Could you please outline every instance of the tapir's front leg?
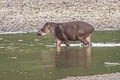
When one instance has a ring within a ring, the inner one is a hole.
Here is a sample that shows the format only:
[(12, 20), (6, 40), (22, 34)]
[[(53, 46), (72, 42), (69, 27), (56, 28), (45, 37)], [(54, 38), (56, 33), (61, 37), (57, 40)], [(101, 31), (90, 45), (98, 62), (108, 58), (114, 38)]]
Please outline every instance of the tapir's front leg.
[(58, 39), (57, 37), (56, 39), (56, 44), (57, 52), (60, 52), (61, 50), (60, 45), (62, 44), (62, 40)]

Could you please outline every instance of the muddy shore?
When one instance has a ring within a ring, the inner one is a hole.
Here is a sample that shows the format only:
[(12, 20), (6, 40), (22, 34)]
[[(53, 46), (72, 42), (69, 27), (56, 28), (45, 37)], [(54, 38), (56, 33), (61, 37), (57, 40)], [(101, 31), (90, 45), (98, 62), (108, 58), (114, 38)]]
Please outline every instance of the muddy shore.
[(96, 75), (90, 76), (76, 77), (68, 77), (64, 79), (60, 79), (63, 80), (120, 80), (120, 73), (112, 73), (110, 74), (106, 74)]

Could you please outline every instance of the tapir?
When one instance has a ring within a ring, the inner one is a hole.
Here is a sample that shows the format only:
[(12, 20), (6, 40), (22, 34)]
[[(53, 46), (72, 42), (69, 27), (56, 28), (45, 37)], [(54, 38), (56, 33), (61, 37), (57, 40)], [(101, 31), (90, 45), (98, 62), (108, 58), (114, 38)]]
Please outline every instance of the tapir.
[(81, 41), (84, 45), (89, 45), (90, 47), (91, 43), (91, 35), (93, 31), (95, 31), (94, 27), (88, 23), (87, 22), (79, 21), (72, 21), (70, 22), (61, 23), (49, 22), (45, 23), (43, 27), (37, 32), (37, 35), (46, 35), (51, 34), (55, 36), (56, 40), (56, 47), (61, 47), (59, 46), (63, 43), (67, 45), (65, 46), (70, 46), (69, 41), (77, 41), (77, 40)]

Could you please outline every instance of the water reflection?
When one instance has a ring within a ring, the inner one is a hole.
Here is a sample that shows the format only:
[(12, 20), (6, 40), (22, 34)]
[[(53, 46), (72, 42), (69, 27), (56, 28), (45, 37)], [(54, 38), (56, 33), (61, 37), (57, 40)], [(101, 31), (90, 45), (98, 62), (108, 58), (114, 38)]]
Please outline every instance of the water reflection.
[(78, 67), (89, 68), (89, 67), (91, 64), (91, 47), (84, 47), (82, 48), (66, 48), (58, 53), (57, 55), (56, 53), (56, 67)]

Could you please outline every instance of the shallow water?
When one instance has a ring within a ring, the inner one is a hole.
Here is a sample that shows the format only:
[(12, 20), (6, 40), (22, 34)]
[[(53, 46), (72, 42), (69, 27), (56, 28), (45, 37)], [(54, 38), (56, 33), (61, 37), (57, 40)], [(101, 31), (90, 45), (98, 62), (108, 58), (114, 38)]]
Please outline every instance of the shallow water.
[(71, 42), (71, 47), (67, 48), (63, 47), (65, 46), (63, 43), (62, 47), (62, 51), (58, 53), (56, 51), (55, 42), (54, 37), (50, 36), (37, 36), (33, 33), (23, 34), (1, 34), (0, 37), (0, 80), (52, 80), (61, 79), (70, 76), (79, 76), (92, 75), (99, 74), (116, 72), (120, 72), (120, 31), (100, 31), (93, 33), (92, 39), (93, 43), (92, 47), (83, 47), (81, 43), (79, 41)]

